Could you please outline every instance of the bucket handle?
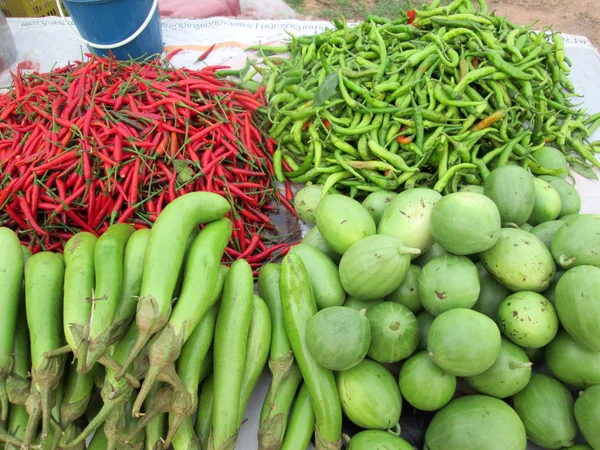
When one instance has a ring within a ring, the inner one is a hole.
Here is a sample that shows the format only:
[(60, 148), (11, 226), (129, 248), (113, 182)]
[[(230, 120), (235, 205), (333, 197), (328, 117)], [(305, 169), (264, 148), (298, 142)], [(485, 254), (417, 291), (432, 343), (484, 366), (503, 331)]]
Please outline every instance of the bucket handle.
[(89, 46), (99, 49), (114, 49), (126, 45), (135, 39), (145, 30), (153, 16), (158, 6), (158, 0), (153, 0), (153, 3), (149, 13), (145, 20), (139, 28), (129, 37), (119, 42), (112, 44), (96, 44), (85, 39), (70, 25), (66, 18), (61, 4), (61, 0), (56, 0), (57, 7), (62, 18), (65, 22), (72, 34), (79, 40)]

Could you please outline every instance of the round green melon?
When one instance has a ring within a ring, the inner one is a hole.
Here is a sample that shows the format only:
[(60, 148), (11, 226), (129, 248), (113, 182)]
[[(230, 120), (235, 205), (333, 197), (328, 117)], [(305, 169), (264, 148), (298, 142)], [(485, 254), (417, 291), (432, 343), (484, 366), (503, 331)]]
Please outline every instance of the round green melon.
[(553, 340), (558, 330), (558, 318), (553, 305), (543, 296), (534, 292), (523, 291), (511, 295), (500, 305), (498, 313), (500, 329), (505, 336), (517, 345), (527, 348), (541, 348)]
[(465, 379), (468, 384), (481, 393), (487, 395), (499, 398), (505, 398), (515, 394), (523, 389), (530, 381), (532, 370), (532, 365), (523, 349), (504, 338), (503, 337), (501, 345), (499, 356), (491, 367), (483, 373)]
[(445, 312), (438, 316), (431, 325), (428, 336), (428, 349), (433, 360), (439, 367), (453, 375), (462, 377), (478, 375), (491, 367), (499, 355), (501, 343), (501, 335), (496, 323), (488, 317), (471, 309), (457, 308)]
[(370, 213), (373, 218), (376, 225), (378, 225), (383, 215), (384, 210), (387, 206), (397, 194), (397, 193), (389, 191), (383, 190), (371, 192), (363, 201), (362, 204), (365, 209)]
[(417, 348), (420, 350), (426, 350), (428, 347), (428, 335), (431, 324), (435, 318), (435, 317), (426, 311), (421, 311), (416, 317), (418, 322), (419, 336), (419, 343)]
[(534, 373), (526, 387), (513, 396), (513, 407), (523, 422), (529, 439), (536, 444), (548, 449), (559, 449), (573, 445), (577, 430), (574, 414), (574, 401), (572, 395), (561, 382), (546, 374)]
[(424, 411), (434, 411), (439, 409), (446, 405), (452, 398), (456, 390), (456, 377), (442, 370), (434, 363), (426, 352), (421, 352), (414, 355), (405, 362), (401, 369), (399, 377), (399, 384), (401, 393), (404, 399), (415, 408)]
[(431, 214), (431, 231), (436, 242), (448, 251), (456, 255), (466, 255), (480, 252), (486, 250), (494, 245), (498, 239), (501, 227), (500, 214), (496, 205), (491, 199), (481, 194), (462, 192), (457, 192), (445, 196), (434, 205)]
[(564, 221), (567, 223), (557, 231), (552, 240), (552, 254), (557, 262), (562, 268), (567, 269), (582, 265), (592, 265), (600, 268), (600, 215), (580, 215)]
[(556, 176), (563, 179), (566, 179), (569, 173), (569, 167), (565, 157), (561, 151), (553, 147), (543, 147), (543, 148), (532, 153), (533, 158), (538, 162), (541, 167), (551, 170), (557, 170), (558, 172)]
[(371, 341), (368, 356), (375, 361), (382, 363), (392, 363), (397, 362), (410, 356), (417, 348), (419, 336), (418, 322), (414, 314), (407, 308), (397, 303), (391, 302), (383, 302), (369, 309), (366, 314), (371, 326)]
[(532, 213), (535, 202), (535, 190), (533, 178), (526, 170), (518, 166), (509, 165), (494, 169), (486, 179), (484, 192), (486, 196), (493, 200), (499, 211), (502, 223), (513, 223), (520, 226), (527, 222)]
[(375, 430), (368, 430), (355, 434), (349, 442), (348, 446), (348, 450), (414, 450), (413, 446), (403, 439), (387, 431)]
[(480, 262), (476, 264), (479, 273), (480, 291), (477, 301), (472, 309), (486, 315), (495, 321), (498, 321), (498, 310), (501, 303), (511, 294), (510, 290), (498, 282), (483, 266)]
[(381, 365), (371, 360), (365, 359), (355, 367), (336, 373), (336, 379), (340, 400), (344, 414), (355, 424), (362, 428), (369, 429), (387, 430), (397, 425), (401, 414), (402, 400), (397, 382), (391, 373)]
[(523, 423), (515, 411), (503, 401), (496, 398), (480, 395), (473, 395), (455, 399), (435, 415), (426, 431), (424, 450), (525, 450), (527, 445), (527, 437)]
[(600, 448), (600, 386), (594, 386), (585, 390), (576, 400), (574, 411), (577, 424), (582, 433), (590, 446), (594, 449)]
[(550, 344), (545, 349), (545, 357), (546, 363), (551, 372), (561, 381), (566, 384), (572, 385), (578, 388), (583, 389), (593, 385), (600, 385), (600, 352), (591, 350), (577, 342), (566, 331), (561, 330)]
[(419, 299), (418, 288), (418, 279), (422, 269), (418, 266), (413, 264), (409, 268), (407, 273), (403, 281), (397, 289), (387, 296), (385, 300), (395, 302), (404, 305), (415, 314), (421, 311), (423, 307)]
[(574, 186), (561, 178), (552, 176), (540, 176), (539, 178), (549, 183), (559, 194), (561, 201), (561, 210), (558, 217), (563, 217), (568, 215), (580, 213), (581, 207), (581, 198)]
[(342, 257), (339, 266), (339, 274), (343, 288), (351, 296), (364, 300), (372, 300), (384, 297), (390, 294), (400, 286), (410, 267), (411, 256), (420, 250), (406, 247), (399, 237), (384, 235), (374, 235), (365, 238), (352, 245)]
[(323, 192), (323, 186), (319, 185), (307, 184), (306, 186), (298, 191), (294, 197), (294, 207), (300, 219), (305, 223), (309, 225), (315, 225), (316, 223), (315, 213)]
[(367, 353), (369, 348), (371, 337), (370, 325), (365, 313), (351, 308), (340, 306), (333, 306), (320, 311), (309, 320), (306, 330), (305, 340), (308, 350), (317, 363), (329, 370), (342, 371), (355, 366), (363, 360)]
[(351, 246), (365, 237), (376, 234), (376, 226), (372, 217), (360, 203), (355, 200), (345, 196), (336, 194), (334, 195), (328, 195), (321, 199), (316, 211), (316, 222), (321, 234), (334, 251), (339, 254), (344, 254)]
[(518, 229), (502, 228), (498, 242), (492, 248), (480, 253), (480, 259), (487, 271), (506, 287), (515, 292), (526, 290), (540, 292), (548, 288), (555, 274), (555, 264), (550, 252), (541, 240), (532, 234)]
[(343, 305), (344, 307), (348, 307), (360, 311), (364, 309), (368, 310), (370, 308), (384, 301), (382, 299), (368, 300), (361, 300), (350, 296), (346, 298), (346, 299)]
[(377, 230), (379, 234), (384, 234), (396, 236), (402, 239), (406, 246), (420, 249), (422, 253), (432, 246), (434, 241), (431, 231), (430, 220), (433, 207), (437, 201), (441, 199), (441, 194), (432, 189), (422, 188), (414, 188), (402, 192), (392, 199), (392, 200), (385, 209)]
[(555, 219), (559, 216), (561, 209), (561, 201), (560, 196), (556, 190), (547, 182), (539, 178), (534, 178), (535, 196), (534, 208), (527, 222), (535, 226)]
[(551, 243), (554, 236), (558, 230), (560, 228), (566, 223), (561, 220), (553, 220), (546, 222), (542, 223), (533, 228), (533, 229), (529, 232), (539, 238), (546, 246), (551, 251)]
[(464, 185), (459, 188), (459, 192), (469, 192), (481, 194), (484, 194), (484, 187), (481, 185)]
[(317, 226), (315, 226), (309, 230), (302, 240), (302, 243), (313, 246), (321, 251), (331, 258), (337, 265), (341, 259), (341, 255), (335, 252), (327, 242), (320, 232)]
[(423, 268), (428, 262), (437, 257), (449, 254), (450, 253), (437, 243), (435, 243), (427, 250), (415, 260), (415, 264)]
[(480, 290), (479, 275), (476, 265), (465, 256), (445, 255), (429, 261), (423, 268), (418, 278), (418, 293), (421, 304), (430, 313), (435, 316), (454, 308), (471, 308), (477, 301)]
[(558, 282), (555, 293), (555, 305), (561, 324), (576, 341), (592, 350), (600, 352), (600, 268), (592, 266), (579, 266), (567, 271)]

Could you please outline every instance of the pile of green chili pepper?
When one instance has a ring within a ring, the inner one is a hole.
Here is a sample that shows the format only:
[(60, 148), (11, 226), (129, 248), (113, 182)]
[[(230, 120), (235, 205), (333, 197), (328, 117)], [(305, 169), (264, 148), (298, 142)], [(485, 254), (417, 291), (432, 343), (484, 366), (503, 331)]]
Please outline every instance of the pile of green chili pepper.
[(346, 192), (353, 196), (381, 189), (393, 190), (428, 185), (439, 191), (453, 192), (465, 184), (481, 184), (491, 169), (510, 163), (529, 168), (535, 174), (555, 174), (553, 168), (545, 168), (536, 160), (534, 152), (548, 144), (561, 150), (574, 171), (588, 177), (596, 177), (590, 166), (600, 167), (593, 154), (600, 149), (587, 140), (600, 123), (600, 114), (591, 116), (572, 101), (577, 95), (568, 77), (571, 63), (565, 54), (563, 37), (549, 30), (534, 33), (529, 26), (517, 26), (488, 12), (485, 1), (456, 0), (442, 8), (437, 0), (417, 11), (401, 12), (397, 21), (373, 16), (354, 27), (336, 19), (335, 28), (313, 36), (291, 37), (291, 41), (280, 47), (253, 46), (262, 61), (250, 61), (242, 71), (227, 72), (251, 83), (254, 76), (261, 75), (268, 101), (267, 113), (272, 124), (270, 135), (280, 143), (274, 157), (274, 170), (278, 179), (325, 184), (326, 191)]

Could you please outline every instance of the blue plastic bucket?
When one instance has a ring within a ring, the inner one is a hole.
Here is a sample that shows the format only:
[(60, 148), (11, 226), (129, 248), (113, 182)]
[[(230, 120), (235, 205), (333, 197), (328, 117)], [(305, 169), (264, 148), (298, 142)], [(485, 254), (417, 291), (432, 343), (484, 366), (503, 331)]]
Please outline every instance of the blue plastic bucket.
[[(163, 47), (162, 33), (159, 10), (157, 4), (159, 0), (63, 0), (81, 36), (76, 36), (86, 44), (92, 53), (101, 56), (108, 56), (111, 51), (117, 59), (122, 60), (145, 58), (162, 53)], [(62, 13), (61, 2), (57, 2), (59, 9)]]

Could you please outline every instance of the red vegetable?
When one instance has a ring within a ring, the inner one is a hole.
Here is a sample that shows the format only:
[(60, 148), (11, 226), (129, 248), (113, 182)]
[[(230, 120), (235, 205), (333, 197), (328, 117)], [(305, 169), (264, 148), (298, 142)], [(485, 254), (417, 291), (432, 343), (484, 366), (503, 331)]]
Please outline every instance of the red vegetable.
[[(98, 234), (113, 222), (130, 223), (140, 227), (151, 226), (166, 204), (184, 193), (201, 190), (212, 191), (227, 198), (232, 205), (235, 231), (224, 261), (246, 256), (258, 265), (285, 248), (270, 244), (274, 237), (265, 231), (276, 229), (268, 214), (281, 203), (292, 212), (290, 186), (281, 197), (272, 175), (272, 156), (276, 142), (263, 133), (254, 123), (254, 110), (264, 106), (263, 89), (255, 93), (240, 89), (232, 83), (215, 77), (214, 72), (224, 67), (207, 67), (199, 71), (162, 66), (159, 61), (148, 63), (124, 62), (87, 55), (91, 59), (57, 69), (49, 73), (13, 74), (13, 89), (0, 97), (0, 226), (11, 226), (34, 251), (52, 248), (60, 251), (64, 242), (75, 232), (82, 230)], [(212, 52), (213, 46), (198, 58), (204, 59)], [(168, 60), (180, 51), (174, 50)]]

